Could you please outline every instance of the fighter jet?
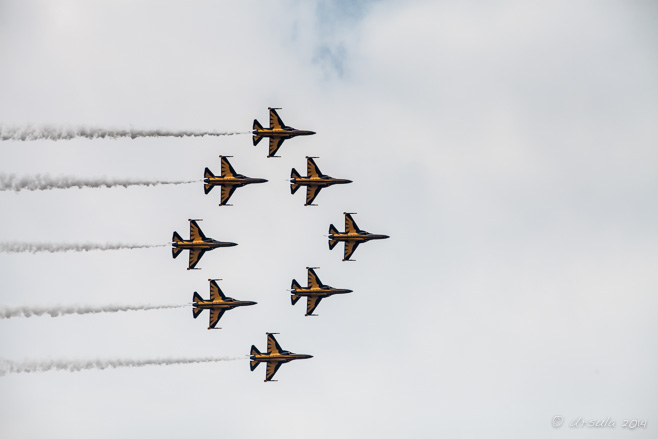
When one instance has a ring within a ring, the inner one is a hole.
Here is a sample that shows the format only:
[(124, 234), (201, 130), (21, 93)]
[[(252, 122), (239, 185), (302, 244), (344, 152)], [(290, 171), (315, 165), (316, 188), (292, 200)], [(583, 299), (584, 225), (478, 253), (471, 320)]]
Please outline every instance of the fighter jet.
[(330, 224), (329, 231), (329, 250), (333, 249), (341, 240), (345, 242), (343, 261), (348, 261), (358, 246), (361, 243), (377, 239), (386, 239), (390, 237), (387, 235), (372, 234), (359, 229), (352, 217), (350, 213), (344, 212), (345, 218), (345, 232), (342, 233), (337, 230), (333, 224)]
[(276, 333), (267, 333), (267, 353), (262, 353), (252, 344), (250, 355), (250, 367), (252, 372), (262, 361), (267, 363), (265, 382), (272, 381), (273, 377), (283, 363), (286, 363), (295, 360), (312, 358), (312, 355), (300, 354), (296, 354), (288, 351), (282, 350), (274, 336)]
[(256, 178), (250, 178), (240, 174), (237, 174), (229, 162), (227, 158), (232, 156), (220, 156), (221, 162), (221, 176), (219, 177), (215, 176), (208, 168), (205, 168), (204, 177), (204, 190), (206, 195), (212, 190), (214, 186), (221, 186), (221, 195), (220, 206), (228, 205), (227, 202), (237, 188), (253, 183), (263, 183), (268, 181), (266, 179)]
[(270, 114), (270, 125), (269, 129), (264, 128), (257, 120), (254, 120), (253, 127), (253, 145), (256, 146), (263, 137), (269, 137), (269, 152), (268, 157), (279, 157), (275, 155), (284, 140), (297, 136), (304, 135), (312, 135), (316, 132), (310, 131), (298, 130), (284, 124), (276, 110), (282, 108), (276, 108), (268, 107)]
[(210, 300), (206, 301), (195, 291), (193, 295), (193, 315), (195, 319), (201, 314), (204, 309), (210, 309), (210, 314), (209, 325), (208, 329), (216, 329), (214, 328), (226, 310), (230, 310), (237, 307), (254, 305), (258, 302), (236, 300), (225, 295), (216, 282), (218, 279), (209, 279), (210, 285)]
[(188, 270), (194, 269), (205, 252), (220, 247), (230, 247), (238, 245), (232, 242), (222, 242), (206, 237), (197, 224), (199, 220), (189, 219), (190, 223), (190, 240), (183, 240), (177, 232), (173, 232), (172, 243), (172, 255), (174, 259), (185, 249), (189, 250), (189, 261)]
[(293, 306), (300, 298), (306, 296), (307, 298), (307, 307), (306, 316), (315, 316), (313, 312), (323, 298), (331, 296), (335, 294), (344, 294), (353, 292), (349, 289), (337, 289), (322, 283), (314, 270), (315, 267), (307, 267), (308, 273), (308, 286), (305, 288), (301, 287), (297, 281), (293, 279), (291, 289), (292, 289), (291, 302)]
[(322, 174), (312, 157), (307, 156), (307, 176), (303, 177), (293, 168), (291, 172), (291, 193), (293, 194), (298, 190), (300, 186), (307, 186), (306, 201), (305, 206), (313, 205), (312, 203), (319, 193), (321, 189), (336, 184), (347, 184), (352, 182), (351, 180), (343, 179), (336, 179), (324, 174)]

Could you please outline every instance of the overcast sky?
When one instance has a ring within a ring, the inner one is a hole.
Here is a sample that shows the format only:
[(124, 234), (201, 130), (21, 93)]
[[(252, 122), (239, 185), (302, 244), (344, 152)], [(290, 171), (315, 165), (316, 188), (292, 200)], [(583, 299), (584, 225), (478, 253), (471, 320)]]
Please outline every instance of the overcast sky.
[[(227, 437), (497, 437), (650, 438), (658, 427), (658, 269), (658, 8), (651, 2), (607, 1), (498, 2), (382, 1), (365, 2), (63, 1), (0, 0), (0, 124), (249, 131), (254, 117), (267, 124), (267, 106), (276, 106), (286, 124), (318, 134), (285, 141), (277, 159), (268, 159), (266, 141), (254, 147), (248, 134), (226, 137), (0, 142), (0, 173), (166, 180), (201, 179), (205, 166), (219, 174), (219, 155), (229, 155), (236, 172), (270, 181), (236, 190), (230, 207), (219, 207), (219, 191), (203, 194), (202, 183), (175, 186), (0, 193), (0, 241), (165, 244), (175, 230), (188, 237), (188, 218), (201, 218), (207, 236), (240, 244), (205, 254), (197, 271), (186, 271), (186, 254), (174, 261), (168, 247), (83, 253), (0, 254), (0, 306), (186, 304), (195, 290), (207, 298), (209, 278), (218, 278), (226, 295), (259, 304), (225, 313), (218, 331), (207, 331), (207, 311), (195, 321), (190, 308), (79, 316), (0, 319), (0, 359), (11, 360), (236, 356), (248, 354), (251, 344), (265, 350), (265, 332), (276, 332), (283, 348), (315, 357), (282, 366), (274, 383), (264, 383), (264, 366), (250, 373), (247, 360), (207, 364), (5, 375), (0, 378), (0, 437)], [(315, 317), (304, 317), (304, 303), (291, 306), (288, 289), (293, 278), (305, 284), (306, 266), (318, 266), (322, 282), (355, 292), (322, 300)], [(289, 194), (290, 168), (305, 170), (305, 155), (312, 155), (324, 173), (355, 182), (322, 190), (314, 207), (304, 207), (304, 194)], [(360, 228), (392, 237), (360, 246), (351, 262), (342, 262), (342, 244), (329, 252), (325, 235), (331, 222), (343, 230), (343, 211), (354, 212)], [(615, 429), (572, 428), (567, 425), (576, 418), (616, 420)], [(648, 426), (631, 432), (621, 427), (624, 419), (648, 420)], [(550, 424), (558, 414), (566, 423), (557, 429)]]

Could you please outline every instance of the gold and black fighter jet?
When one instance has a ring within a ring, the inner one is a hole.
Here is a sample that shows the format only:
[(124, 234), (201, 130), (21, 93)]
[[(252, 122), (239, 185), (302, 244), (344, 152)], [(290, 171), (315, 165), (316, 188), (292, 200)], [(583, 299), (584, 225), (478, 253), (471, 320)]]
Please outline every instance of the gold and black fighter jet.
[(337, 294), (345, 294), (353, 292), (349, 289), (337, 289), (322, 283), (314, 270), (315, 267), (307, 267), (308, 273), (308, 286), (305, 288), (301, 287), (297, 281), (293, 278), (291, 289), (291, 302), (293, 306), (302, 297), (307, 297), (307, 305), (306, 316), (316, 316), (313, 313), (322, 299)]
[(253, 344), (250, 353), (250, 367), (252, 372), (261, 362), (267, 363), (265, 382), (270, 381), (283, 363), (286, 363), (295, 360), (312, 358), (312, 355), (302, 354), (296, 354), (282, 349), (274, 337), (275, 333), (267, 333), (267, 353), (261, 353)]
[(305, 206), (313, 205), (312, 203), (319, 193), (321, 189), (336, 184), (347, 184), (352, 182), (351, 180), (343, 179), (337, 179), (321, 173), (318, 166), (314, 161), (312, 157), (307, 157), (307, 176), (303, 177), (293, 168), (291, 172), (291, 193), (293, 194), (298, 190), (300, 186), (307, 186), (306, 201)]
[(197, 223), (198, 220), (189, 219), (190, 225), (190, 240), (183, 240), (177, 232), (173, 232), (172, 243), (172, 255), (174, 259), (184, 250), (189, 250), (189, 261), (188, 270), (194, 269), (205, 252), (220, 247), (229, 247), (236, 246), (238, 243), (228, 242), (223, 242), (208, 238), (202, 232)]
[(201, 314), (204, 309), (210, 309), (209, 325), (208, 329), (214, 329), (224, 312), (240, 306), (248, 306), (257, 304), (257, 302), (236, 300), (230, 297), (225, 296), (216, 281), (220, 279), (209, 279), (210, 285), (210, 300), (205, 300), (195, 291), (193, 295), (193, 316), (195, 319)]
[(220, 206), (225, 206), (235, 190), (239, 187), (254, 183), (264, 183), (268, 180), (260, 178), (252, 178), (236, 173), (232, 166), (229, 162), (227, 158), (232, 156), (220, 156), (221, 162), (221, 176), (217, 177), (207, 168), (205, 168), (204, 177), (204, 190), (206, 195), (212, 190), (214, 186), (221, 186), (221, 195)]
[(348, 261), (358, 246), (359, 244), (372, 240), (389, 238), (389, 235), (372, 234), (358, 228), (350, 213), (345, 212), (345, 232), (342, 233), (337, 230), (333, 224), (330, 224), (328, 237), (329, 239), (329, 249), (332, 249), (341, 241), (345, 242), (343, 261)]
[(276, 111), (278, 108), (268, 107), (270, 114), (270, 128), (264, 128), (255, 118), (253, 125), (253, 145), (256, 146), (263, 137), (269, 137), (269, 150), (268, 157), (279, 157), (275, 155), (284, 140), (292, 138), (296, 136), (305, 135), (312, 135), (316, 133), (312, 131), (299, 130), (285, 125)]

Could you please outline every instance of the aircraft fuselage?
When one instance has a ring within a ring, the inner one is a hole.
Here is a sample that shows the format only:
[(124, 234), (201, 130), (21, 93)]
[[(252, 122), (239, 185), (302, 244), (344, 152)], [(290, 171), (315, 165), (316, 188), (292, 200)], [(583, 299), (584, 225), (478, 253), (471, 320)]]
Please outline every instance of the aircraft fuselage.
[(308, 359), (313, 357), (312, 355), (302, 354), (298, 354), (287, 352), (283, 353), (263, 354), (256, 354), (250, 356), (250, 360), (254, 361), (263, 362), (271, 362), (286, 363), (290, 361), (301, 359)]
[(172, 245), (173, 247), (185, 249), (199, 249), (210, 250), (221, 247), (229, 247), (236, 246), (236, 243), (228, 242), (224, 242), (213, 240), (208, 241), (198, 240), (187, 240), (179, 242), (173, 242)]
[(328, 239), (339, 241), (350, 241), (365, 242), (371, 240), (382, 239), (386, 239), (390, 236), (386, 235), (373, 234), (365, 232), (359, 233), (346, 233), (332, 234), (328, 235)]
[(194, 302), (193, 306), (196, 308), (205, 309), (211, 309), (215, 308), (222, 309), (230, 309), (241, 306), (246, 306), (255, 305), (257, 302), (249, 301), (241, 301), (236, 300), (232, 301), (217, 302), (213, 301), (204, 301)]
[(204, 183), (210, 184), (215, 186), (219, 185), (236, 186), (243, 186), (248, 184), (257, 183), (264, 183), (268, 181), (266, 179), (245, 177), (239, 176), (241, 177), (213, 177), (204, 179)]
[(266, 128), (253, 130), (253, 134), (258, 136), (265, 137), (285, 138), (286, 139), (298, 136), (309, 135), (313, 135), (317, 133), (311, 131), (303, 130), (299, 130), (289, 127), (285, 129), (270, 129)]
[(293, 294), (306, 297), (311, 296), (328, 297), (332, 295), (339, 294), (345, 294), (353, 292), (349, 289), (324, 288), (314, 288), (300, 288), (292, 291)]
[(325, 178), (316, 178), (300, 177), (298, 178), (291, 178), (291, 183), (296, 184), (303, 186), (320, 186), (325, 187), (330, 186), (336, 184), (345, 184), (352, 183), (352, 180), (342, 179), (337, 179), (329, 177)]

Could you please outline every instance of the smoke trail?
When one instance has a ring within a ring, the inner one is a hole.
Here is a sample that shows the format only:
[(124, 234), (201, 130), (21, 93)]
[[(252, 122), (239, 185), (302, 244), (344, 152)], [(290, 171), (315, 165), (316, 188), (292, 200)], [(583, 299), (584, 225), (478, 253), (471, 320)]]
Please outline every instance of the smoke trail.
[(0, 306), (0, 319), (5, 319), (19, 317), (27, 317), (49, 315), (53, 317), (76, 314), (80, 315), (87, 314), (108, 313), (130, 311), (167, 309), (182, 308), (190, 305), (109, 305), (97, 307), (77, 305), (63, 306), (31, 306), (9, 307)]
[(142, 244), (108, 243), (104, 244), (94, 243), (64, 243), (10, 242), (0, 242), (0, 253), (28, 253), (46, 252), (53, 253), (57, 252), (84, 251), (100, 250), (102, 251), (122, 249), (134, 249), (145, 248), (164, 247), (171, 244), (160, 244), (156, 245)]
[(28, 190), (32, 191), (57, 189), (80, 188), (110, 188), (119, 186), (126, 188), (130, 186), (145, 186), (150, 187), (160, 185), (175, 185), (195, 183), (203, 180), (168, 181), (156, 180), (151, 181), (137, 180), (109, 179), (104, 178), (88, 179), (83, 179), (65, 176), (55, 177), (39, 174), (32, 176), (25, 176), (19, 178), (12, 174), (9, 175), (0, 173), (0, 191), (15, 191)]
[(0, 126), (0, 141), (10, 140), (27, 141), (43, 139), (54, 140), (68, 140), (81, 137), (90, 139), (107, 138), (113, 139), (120, 138), (129, 138), (134, 139), (140, 137), (180, 137), (227, 136), (245, 134), (250, 134), (250, 131), (238, 132), (205, 131), (201, 130), (180, 130), (176, 131), (162, 130), (138, 130), (134, 129), (122, 130), (108, 129), (88, 127), (82, 127), (70, 128), (46, 126), (38, 127), (29, 126), (21, 127), (10, 127)]
[(174, 365), (203, 363), (220, 362), (242, 360), (245, 356), (237, 357), (208, 357), (186, 358), (161, 358), (137, 360), (133, 359), (118, 359), (72, 360), (46, 360), (22, 361), (0, 360), (0, 377), (10, 373), (28, 373), (43, 372), (55, 370), (60, 370), (72, 372), (76, 372), (84, 370), (97, 369), (103, 370), (108, 368), (131, 367), (141, 367), (155, 365)]

